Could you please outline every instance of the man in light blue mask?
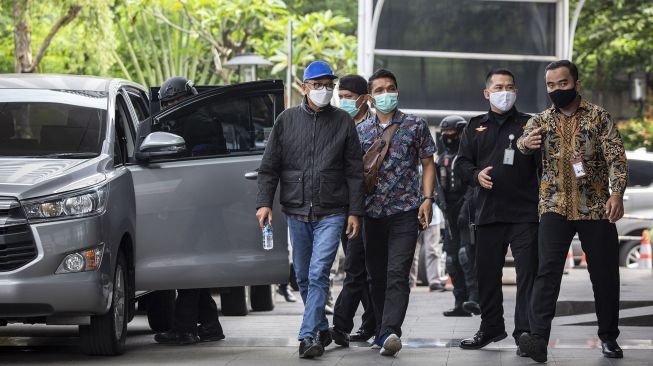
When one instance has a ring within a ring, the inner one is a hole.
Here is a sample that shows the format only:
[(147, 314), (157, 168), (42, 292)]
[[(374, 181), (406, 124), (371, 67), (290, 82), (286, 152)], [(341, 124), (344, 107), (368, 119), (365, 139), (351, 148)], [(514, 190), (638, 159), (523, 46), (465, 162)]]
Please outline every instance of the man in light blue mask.
[(368, 101), (371, 99), (368, 91), (367, 80), (361, 76), (353, 74), (341, 77), (338, 87), (339, 107), (349, 113), (353, 120), (357, 124), (369, 118), (370, 116)]
[[(403, 113), (397, 109), (399, 91), (396, 77), (390, 71), (382, 69), (375, 72), (367, 81), (376, 110), (376, 115), (359, 124), (357, 128), (363, 151), (368, 151), (375, 141), (383, 138), (387, 143), (388, 148), (378, 169), (376, 183), (373, 187), (367, 186), (368, 191), (365, 201), (364, 230), (366, 263), (374, 312), (377, 320), (377, 332), (373, 347), (381, 348), (380, 355), (393, 356), (402, 348), (401, 331), (409, 300), (410, 291), (408, 278), (416, 247), (419, 226), (426, 229), (431, 221), (435, 175), (433, 157), (436, 147), (425, 119)], [(418, 172), (421, 164), (423, 174)]]
[[(352, 239), (348, 239), (346, 234), (343, 230), (341, 240), (345, 254), (345, 277), (342, 289), (335, 304), (333, 322), (331, 330), (333, 341), (338, 345), (347, 347), (350, 341), (357, 342), (365, 342), (376, 333), (376, 322), (372, 308), (365, 266), (365, 254), (362, 235)], [(349, 113), (356, 124), (368, 119), (370, 115), (368, 103), (369, 98), (367, 80), (359, 75), (352, 74), (344, 76), (340, 79), (338, 87), (339, 107)], [(354, 325), (353, 320), (360, 303), (363, 307), (362, 322), (358, 331), (350, 335)]]

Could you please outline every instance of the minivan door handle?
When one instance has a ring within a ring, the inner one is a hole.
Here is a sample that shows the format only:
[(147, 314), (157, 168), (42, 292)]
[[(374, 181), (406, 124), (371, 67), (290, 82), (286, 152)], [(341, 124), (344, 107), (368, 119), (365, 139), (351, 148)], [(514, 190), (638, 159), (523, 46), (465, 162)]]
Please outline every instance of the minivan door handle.
[(246, 172), (244, 176), (246, 178), (244, 179), (252, 180), (256, 180), (258, 177), (258, 171), (252, 171), (250, 172)]

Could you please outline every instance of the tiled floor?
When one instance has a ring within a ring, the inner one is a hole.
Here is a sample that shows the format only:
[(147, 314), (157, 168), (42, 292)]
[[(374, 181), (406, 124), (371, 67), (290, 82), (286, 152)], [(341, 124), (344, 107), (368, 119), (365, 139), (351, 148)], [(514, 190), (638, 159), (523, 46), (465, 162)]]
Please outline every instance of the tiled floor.
[[(480, 322), (480, 318), (445, 318), (441, 313), (453, 304), (452, 292), (429, 293), (426, 288), (421, 287), (413, 291), (403, 330), (404, 349), (394, 358), (383, 357), (363, 343), (354, 344), (348, 349), (330, 346), (322, 358), (312, 361), (298, 360), (296, 334), (301, 318), (302, 307), (300, 303), (291, 304), (278, 297), (275, 311), (267, 313), (252, 313), (245, 317), (222, 317), (222, 323), (228, 338), (221, 342), (182, 347), (168, 347), (155, 344), (144, 317), (139, 315), (129, 326), (128, 350), (125, 355), (115, 358), (90, 358), (79, 353), (75, 327), (14, 326), (0, 329), (0, 365), (54, 364), (77, 365), (87, 364), (162, 365), (262, 365), (266, 366), (308, 364), (312, 362), (322, 365), (426, 365), (430, 366), (445, 365), (534, 365), (532, 359), (516, 357), (514, 343), (511, 337), (475, 352), (458, 349), (460, 339), (473, 335)], [(628, 326), (622, 326), (619, 341), (626, 353), (623, 360), (610, 360), (602, 357), (595, 325), (578, 325), (597, 321), (593, 313), (562, 316), (555, 318), (549, 352), (549, 365), (653, 365), (653, 327), (650, 322), (653, 313), (653, 276), (650, 270), (622, 270), (622, 300), (629, 308), (621, 311), (622, 322), (629, 319)], [(593, 299), (588, 275), (584, 269), (574, 269), (570, 275), (564, 276), (560, 300), (565, 303), (558, 308), (580, 307)], [(515, 286), (504, 286), (505, 314), (508, 334), (512, 331)]]

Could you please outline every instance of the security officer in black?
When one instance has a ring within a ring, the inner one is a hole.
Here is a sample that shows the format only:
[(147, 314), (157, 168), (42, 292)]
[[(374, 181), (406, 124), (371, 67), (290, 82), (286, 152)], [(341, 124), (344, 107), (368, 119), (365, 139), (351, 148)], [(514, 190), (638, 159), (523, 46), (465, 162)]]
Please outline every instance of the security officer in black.
[[(178, 289), (175, 307), (173, 327), (170, 331), (156, 334), (154, 338), (156, 342), (163, 344), (172, 344), (183, 345), (221, 340), (225, 338), (218, 316), (217, 306), (210, 293), (210, 289)], [(162, 110), (168, 108), (197, 93), (192, 82), (182, 77), (172, 77), (164, 82), (159, 91), (159, 99)]]
[(474, 266), (474, 251), (469, 230), (469, 218), (471, 195), (472, 191), (470, 185), (463, 182), (454, 171), (454, 167), (458, 158), (458, 151), (461, 135), (467, 123), (463, 117), (454, 115), (445, 117), (440, 124), (441, 141), (444, 147), (444, 152), (438, 156), (436, 164), (436, 172), (438, 200), (438, 205), (445, 215), (446, 223), (444, 245), (443, 249), (446, 253), (446, 269), (452, 281), (455, 304), (454, 308), (444, 312), (444, 316), (451, 317), (468, 317), (473, 313), (477, 315), (481, 313), (478, 301), (478, 290)]
[(530, 116), (517, 111), (514, 105), (517, 94), (513, 73), (504, 69), (490, 71), (486, 78), (485, 98), (489, 100), (491, 109), (488, 113), (472, 118), (464, 131), (455, 170), (465, 182), (474, 186), (476, 214), (476, 244), (477, 266), (480, 306), (482, 310), (480, 330), (472, 337), (462, 341), (460, 347), (464, 349), (478, 349), (507, 337), (503, 315), (502, 272), (508, 245), (510, 245), (515, 262), (517, 281), (517, 290), (515, 312), (515, 328), (512, 334), (517, 344), (522, 333), (530, 331), (528, 315), (532, 286), (538, 265), (537, 251), (538, 215), (538, 176), (539, 156), (522, 154), (516, 148), (516, 142)]

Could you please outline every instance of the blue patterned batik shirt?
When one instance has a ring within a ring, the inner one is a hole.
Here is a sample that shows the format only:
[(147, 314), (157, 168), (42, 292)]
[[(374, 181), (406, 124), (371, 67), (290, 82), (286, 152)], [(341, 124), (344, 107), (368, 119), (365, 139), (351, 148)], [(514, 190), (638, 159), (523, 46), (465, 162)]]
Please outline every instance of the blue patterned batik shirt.
[[(436, 147), (425, 120), (413, 115), (406, 115), (399, 111), (395, 111), (391, 122), (400, 124), (391, 140), (389, 149), (379, 170), (377, 186), (375, 192), (366, 195), (366, 212), (369, 217), (378, 218), (416, 209), (421, 205), (421, 177), (418, 170), (421, 163), (420, 159), (432, 157), (436, 151)], [(374, 142), (382, 136), (383, 132), (376, 115), (358, 124), (357, 129), (363, 152), (367, 151)]]

